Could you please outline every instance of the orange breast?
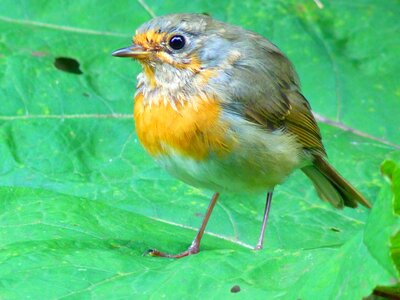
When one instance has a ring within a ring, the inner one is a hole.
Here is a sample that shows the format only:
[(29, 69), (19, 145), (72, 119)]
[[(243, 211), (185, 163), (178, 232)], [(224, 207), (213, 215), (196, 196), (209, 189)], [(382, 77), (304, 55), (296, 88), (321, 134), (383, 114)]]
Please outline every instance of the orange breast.
[(234, 140), (227, 137), (226, 133), (228, 125), (220, 120), (221, 109), (219, 103), (214, 100), (205, 101), (201, 99), (193, 99), (191, 103), (185, 101), (185, 104), (176, 103), (176, 110), (168, 103), (166, 104), (162, 101), (154, 101), (151, 106), (144, 101), (143, 96), (140, 92), (135, 98), (134, 112), (134, 116), (138, 138), (149, 153), (154, 156), (168, 154), (168, 150), (171, 149), (185, 156), (198, 160), (204, 159), (211, 154), (222, 156), (228, 153), (232, 148), (234, 144)]

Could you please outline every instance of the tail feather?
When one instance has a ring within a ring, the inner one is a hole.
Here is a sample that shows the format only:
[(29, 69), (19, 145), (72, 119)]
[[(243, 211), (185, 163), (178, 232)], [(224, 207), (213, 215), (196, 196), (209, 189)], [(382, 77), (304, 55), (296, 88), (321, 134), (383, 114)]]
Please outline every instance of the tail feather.
[(368, 200), (364, 197), (347, 181), (322, 157), (317, 156), (314, 160), (314, 164), (311, 166), (302, 167), (302, 171), (310, 178), (314, 185), (320, 198), (331, 203), (331, 204), (337, 208), (343, 208), (343, 206), (353, 207), (357, 207), (357, 202), (369, 208), (372, 207)]

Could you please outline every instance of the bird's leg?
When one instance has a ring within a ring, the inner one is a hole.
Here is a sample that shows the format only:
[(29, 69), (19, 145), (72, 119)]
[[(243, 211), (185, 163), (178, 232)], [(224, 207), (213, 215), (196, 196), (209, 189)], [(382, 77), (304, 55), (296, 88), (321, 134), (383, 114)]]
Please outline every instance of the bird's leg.
[(273, 192), (274, 191), (271, 191), (267, 193), (266, 202), (263, 219), (262, 226), (258, 242), (256, 246), (255, 245), (255, 250), (260, 250), (264, 247), (263, 246), (264, 235), (268, 219), (269, 212), (272, 198)]
[(209, 205), (207, 209), (206, 214), (203, 219), (202, 224), (195, 238), (189, 248), (185, 251), (181, 253), (174, 255), (166, 253), (161, 252), (157, 250), (149, 250), (148, 253), (152, 256), (164, 257), (171, 258), (181, 258), (189, 255), (198, 253), (200, 250), (200, 243), (205, 229), (212, 212), (215, 205), (220, 194), (216, 192), (213, 196)]

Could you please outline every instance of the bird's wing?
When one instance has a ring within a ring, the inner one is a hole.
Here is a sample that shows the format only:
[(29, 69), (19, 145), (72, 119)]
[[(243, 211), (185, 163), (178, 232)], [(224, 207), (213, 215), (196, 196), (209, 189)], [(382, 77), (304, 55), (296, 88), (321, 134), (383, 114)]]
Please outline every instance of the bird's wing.
[(308, 103), (300, 93), (284, 91), (282, 93), (282, 99), (284, 98), (288, 99), (288, 102), (286, 110), (282, 111), (282, 106), (278, 108), (275, 108), (274, 104), (265, 104), (268, 102), (268, 98), (258, 99), (251, 104), (245, 107), (244, 113), (248, 120), (254, 122), (273, 130), (280, 129), (288, 132), (294, 135), (305, 149), (310, 150), (319, 154), (325, 157), (325, 151), (321, 141), (320, 131), (312, 114)]
[[(261, 65), (250, 61), (241, 67), (236, 76), (240, 82), (236, 84), (233, 97), (240, 103), (240, 110), (244, 117), (248, 120), (264, 127), (268, 130), (282, 130), (293, 134), (304, 148), (314, 154), (324, 156), (326, 155), (321, 139), (320, 131), (312, 114), (310, 106), (308, 102), (300, 92), (297, 76), (293, 68), (287, 58), (278, 49), (269, 49), (263, 58), (257, 60)], [(251, 86), (241, 86), (247, 82), (251, 83)]]

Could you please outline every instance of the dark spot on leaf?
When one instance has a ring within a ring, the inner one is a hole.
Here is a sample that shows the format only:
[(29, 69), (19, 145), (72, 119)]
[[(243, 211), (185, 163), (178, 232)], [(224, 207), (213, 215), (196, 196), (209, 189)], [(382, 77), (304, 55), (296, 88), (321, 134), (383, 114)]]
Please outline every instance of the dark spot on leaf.
[(234, 285), (231, 289), (230, 291), (233, 293), (237, 293), (241, 291), (239, 290), (241, 290), (239, 285)]
[(195, 215), (197, 217), (203, 217), (203, 214), (198, 212), (196, 212)]
[(81, 94), (85, 97), (89, 97), (91, 95), (89, 93), (85, 92)]
[(49, 55), (45, 52), (37, 51), (33, 51), (31, 54), (32, 56), (37, 57), (43, 57)]
[(207, 12), (200, 13), (203, 15), (210, 16), (211, 16), (211, 14)]
[(330, 230), (336, 232), (341, 232), (341, 230), (340, 229), (335, 227), (331, 227)]
[(66, 57), (57, 57), (54, 62), (54, 66), (58, 69), (65, 72), (79, 75), (83, 73), (82, 72), (79, 67), (81, 67), (80, 66), (79, 62), (75, 59)]

